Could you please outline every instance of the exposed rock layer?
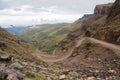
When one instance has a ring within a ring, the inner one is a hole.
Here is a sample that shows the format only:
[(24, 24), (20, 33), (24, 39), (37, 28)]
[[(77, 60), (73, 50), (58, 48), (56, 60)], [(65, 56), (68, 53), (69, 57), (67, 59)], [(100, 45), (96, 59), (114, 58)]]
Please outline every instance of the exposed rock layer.
[(109, 12), (112, 5), (112, 3), (107, 4), (97, 5), (94, 10), (94, 14), (97, 15), (101, 15), (108, 14), (108, 12)]

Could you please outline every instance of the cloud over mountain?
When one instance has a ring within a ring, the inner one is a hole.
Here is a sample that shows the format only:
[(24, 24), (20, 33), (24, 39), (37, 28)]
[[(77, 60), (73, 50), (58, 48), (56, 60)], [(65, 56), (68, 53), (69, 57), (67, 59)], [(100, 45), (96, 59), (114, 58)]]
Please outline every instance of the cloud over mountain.
[[(92, 0), (84, 0), (86, 1), (80, 0), (0, 0), (0, 25), (12, 25), (10, 24), (19, 25), (30, 25), (34, 24), (49, 23), (66, 22), (72, 22), (79, 18), (85, 13), (93, 13), (93, 9), (96, 4), (98, 4), (108, 2), (112, 2), (115, 0), (104, 0), (100, 1)], [(87, 5), (86, 3), (87, 1)]]

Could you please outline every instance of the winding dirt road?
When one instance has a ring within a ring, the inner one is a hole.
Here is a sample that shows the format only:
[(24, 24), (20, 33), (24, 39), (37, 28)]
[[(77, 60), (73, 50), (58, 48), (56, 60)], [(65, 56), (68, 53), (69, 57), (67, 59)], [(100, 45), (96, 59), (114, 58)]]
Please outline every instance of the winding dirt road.
[(115, 52), (119, 57), (120, 55), (120, 46), (118, 46), (114, 44), (109, 43), (99, 40), (92, 38), (82, 38), (84, 39), (77, 40), (75, 46), (71, 47), (66, 53), (63, 53), (59, 55), (47, 55), (39, 53), (33, 53), (32, 55), (37, 57), (43, 61), (48, 63), (52, 63), (61, 61), (66, 59), (72, 55), (73, 50), (77, 47), (81, 45), (84, 40), (89, 40), (90, 42), (100, 44), (100, 45), (113, 50), (114, 52), (115, 50)]

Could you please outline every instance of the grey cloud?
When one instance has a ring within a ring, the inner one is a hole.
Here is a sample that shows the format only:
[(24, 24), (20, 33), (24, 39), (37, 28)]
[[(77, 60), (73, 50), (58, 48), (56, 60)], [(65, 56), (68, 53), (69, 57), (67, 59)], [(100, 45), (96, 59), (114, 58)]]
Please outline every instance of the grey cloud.
[(7, 8), (10, 7), (14, 7), (24, 5), (28, 5), (32, 6), (36, 8), (34, 11), (36, 10), (40, 10), (37, 8), (46, 7), (50, 7), (55, 5), (56, 6), (60, 9), (69, 13), (92, 13), (94, 8), (96, 4), (100, 4), (110, 2), (116, 1), (114, 0), (2, 0), (0, 3), (0, 7), (3, 8), (3, 7)]
[(0, 25), (9, 25), (13, 24), (14, 25), (30, 25), (44, 23), (49, 23), (66, 22), (72, 22), (76, 20), (81, 17), (82, 17), (83, 14), (92, 13), (93, 13), (95, 5), (100, 4), (112, 2), (116, 1), (114, 0), (0, 0)]

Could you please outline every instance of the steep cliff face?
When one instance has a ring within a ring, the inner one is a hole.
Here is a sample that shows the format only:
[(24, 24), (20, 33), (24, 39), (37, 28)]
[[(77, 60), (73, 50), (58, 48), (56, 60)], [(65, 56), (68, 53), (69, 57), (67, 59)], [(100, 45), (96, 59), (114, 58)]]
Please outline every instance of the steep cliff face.
[(95, 8), (94, 15), (90, 16), (88, 19), (84, 20), (84, 21), (81, 26), (80, 28), (79, 26), (79, 29), (75, 31), (74, 32), (78, 34), (78, 33), (82, 32), (82, 35), (84, 35), (88, 29), (90, 31), (92, 35), (90, 36), (92, 36), (98, 31), (100, 30), (98, 29), (105, 27), (106, 23), (106, 19), (107, 15), (111, 8), (113, 4), (111, 3), (107, 4), (105, 4), (97, 5)]
[(105, 24), (104, 28), (98, 29), (100, 30), (96, 32), (95, 37), (95, 38), (106, 41), (112, 43), (114, 43), (120, 45), (120, 0), (116, 0), (116, 2), (115, 2), (110, 10), (110, 11), (106, 19), (106, 26)]
[[(113, 5), (111, 8), (111, 6), (112, 4), (108, 4), (104, 5), (106, 4), (101, 5), (97, 5), (95, 9), (94, 15), (95, 13), (95, 15), (83, 22), (82, 27), (79, 31), (82, 31), (84, 34), (87, 30), (90, 31), (92, 37), (96, 38), (100, 40), (106, 41), (111, 43), (118, 44), (119, 46), (120, 42), (120, 0), (116, 0), (116, 1)], [(104, 6), (108, 8), (110, 9), (105, 9)]]
[(120, 24), (120, 0), (116, 0), (116, 1), (113, 5), (108, 15), (106, 23), (107, 22), (109, 25), (110, 23), (114, 24), (112, 23), (119, 24)]
[(114, 4), (112, 3), (107, 3), (109, 4), (104, 4), (96, 5), (95, 9), (94, 10), (94, 15), (88, 19), (83, 22), (81, 30), (85, 33), (88, 29), (91, 33), (92, 35), (92, 36), (98, 31), (100, 30), (98, 29), (105, 27), (106, 23), (106, 18), (111, 9), (112, 5)]
[[(114, 28), (104, 28), (100, 30), (93, 36), (96, 38), (100, 40), (106, 41), (112, 43), (120, 45), (120, 29)], [(120, 26), (119, 25), (119, 27), (120, 27)]]
[(94, 10), (94, 14), (97, 15), (104, 15), (109, 13), (107, 12), (109, 12), (112, 5), (112, 3), (108, 3), (110, 4), (105, 4), (97, 5)]

